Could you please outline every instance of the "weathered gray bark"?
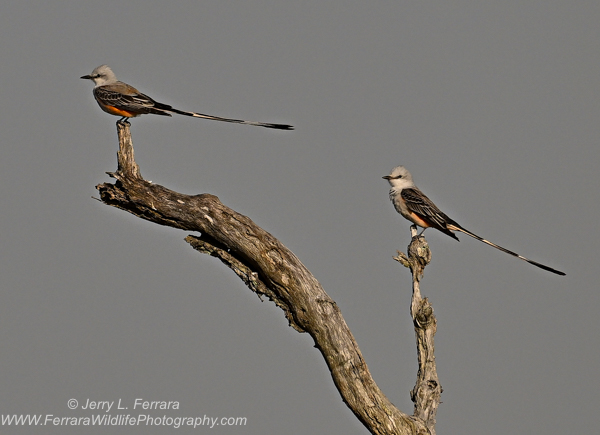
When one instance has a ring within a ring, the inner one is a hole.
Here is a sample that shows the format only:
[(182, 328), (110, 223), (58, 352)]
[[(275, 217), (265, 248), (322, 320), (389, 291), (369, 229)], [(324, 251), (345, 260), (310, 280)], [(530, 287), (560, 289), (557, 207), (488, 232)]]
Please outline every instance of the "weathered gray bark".
[(420, 282), (425, 266), (431, 261), (431, 252), (424, 236), (417, 236), (417, 228), (413, 225), (411, 229), (412, 239), (408, 249), (409, 257), (398, 251), (398, 257), (393, 257), (402, 264), (410, 268), (413, 276), (413, 292), (411, 304), (411, 313), (414, 325), (417, 345), (419, 366), (416, 385), (411, 392), (411, 399), (414, 403), (414, 416), (425, 422), (432, 435), (435, 435), (436, 414), (441, 398), (442, 388), (439, 382), (436, 367), (434, 352), (434, 337), (437, 327), (437, 321), (433, 312), (433, 308), (427, 298), (422, 298), (420, 290)]
[[(291, 326), (298, 331), (310, 333), (326, 361), (334, 382), (344, 401), (372, 434), (434, 434), (435, 412), (439, 398), (434, 407), (418, 381), (412, 395), (415, 402), (415, 416), (410, 416), (397, 409), (375, 384), (359, 349), (335, 302), (326, 294), (319, 283), (294, 254), (270, 234), (259, 227), (249, 218), (223, 205), (216, 196), (208, 194), (184, 195), (144, 180), (135, 161), (128, 123), (117, 123), (120, 147), (117, 172), (108, 174), (117, 180), (115, 184), (105, 183), (97, 186), (101, 201), (158, 224), (201, 233), (200, 237), (189, 235), (186, 240), (194, 249), (217, 258), (233, 270), (251, 290), (270, 299), (283, 310)], [(435, 371), (435, 361), (433, 357), (433, 336), (435, 321), (431, 332), (431, 316), (427, 316), (429, 304), (422, 304), (420, 311), (413, 307), (412, 311), (427, 313), (419, 325), (425, 325), (422, 343), (432, 354), (419, 350), (419, 375), (431, 372), (430, 367)], [(429, 376), (425, 382), (432, 382)]]

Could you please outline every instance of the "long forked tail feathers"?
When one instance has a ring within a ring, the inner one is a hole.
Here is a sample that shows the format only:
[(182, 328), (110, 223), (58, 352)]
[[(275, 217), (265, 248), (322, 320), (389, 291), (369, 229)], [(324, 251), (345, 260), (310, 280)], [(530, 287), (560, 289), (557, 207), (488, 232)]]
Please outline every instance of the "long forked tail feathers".
[(292, 130), (295, 128), (293, 126), (284, 124), (264, 123), (225, 118), (192, 112), (183, 111), (176, 109), (171, 106), (165, 104), (159, 103), (155, 107), (159, 109), (187, 116), (206, 119), (219, 121), (226, 122), (250, 125), (276, 129), (287, 130)]
[(461, 227), (457, 224), (450, 224), (446, 226), (450, 230), (455, 231), (459, 231), (493, 247), (513, 256), (525, 261), (533, 265), (550, 272), (554, 273), (558, 275), (565, 276), (565, 273), (557, 270), (550, 267), (534, 261), (520, 255), (514, 252), (502, 247), (482, 238), (482, 237), (476, 235)]

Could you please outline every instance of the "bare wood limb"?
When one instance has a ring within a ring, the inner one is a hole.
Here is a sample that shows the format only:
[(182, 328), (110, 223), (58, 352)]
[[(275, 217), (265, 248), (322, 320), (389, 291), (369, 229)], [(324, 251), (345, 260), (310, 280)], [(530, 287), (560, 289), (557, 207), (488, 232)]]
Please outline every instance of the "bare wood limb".
[(122, 142), (125, 146), (121, 146), (117, 156), (118, 164), (118, 168), (117, 172), (130, 174), (132, 178), (143, 180), (139, 167), (135, 161), (130, 130), (130, 123), (126, 121), (122, 122), (117, 122), (117, 130), (120, 143)]
[(425, 434), (430, 433), (422, 419), (402, 413), (394, 406), (374, 382), (360, 351), (336, 303), (325, 293), (320, 284), (295, 255), (273, 236), (258, 226), (249, 218), (223, 205), (216, 196), (208, 194), (184, 195), (144, 180), (135, 162), (128, 123), (117, 123), (120, 146), (118, 157), (119, 164), (117, 172), (108, 174), (117, 179), (116, 184), (104, 183), (97, 186), (102, 202), (158, 224), (201, 233), (201, 237), (189, 236), (185, 239), (194, 249), (217, 258), (233, 270), (251, 290), (272, 300), (283, 310), (292, 327), (298, 331), (310, 333), (326, 362), (336, 386), (346, 404), (372, 434)]
[(416, 385), (411, 392), (411, 399), (414, 403), (414, 411), (413, 416), (424, 422), (431, 434), (435, 435), (436, 413), (441, 400), (441, 394), (443, 390), (438, 380), (434, 351), (434, 337), (437, 327), (437, 321), (432, 307), (427, 298), (422, 298), (420, 288), (420, 281), (423, 275), (424, 269), (431, 259), (431, 252), (424, 236), (417, 235), (417, 228), (413, 225), (411, 229), (412, 240), (407, 250), (408, 256), (400, 252), (394, 259), (410, 269), (413, 277), (413, 292), (411, 304), (411, 314), (415, 331), (419, 366)]

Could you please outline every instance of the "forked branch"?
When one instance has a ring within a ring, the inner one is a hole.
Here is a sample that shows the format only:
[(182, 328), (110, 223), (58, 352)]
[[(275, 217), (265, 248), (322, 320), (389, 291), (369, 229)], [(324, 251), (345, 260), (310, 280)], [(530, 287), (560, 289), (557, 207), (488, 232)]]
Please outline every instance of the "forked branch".
[(97, 186), (102, 202), (158, 224), (200, 233), (200, 237), (189, 235), (186, 240), (194, 249), (217, 258), (233, 270), (249, 288), (260, 296), (266, 296), (282, 309), (291, 326), (298, 331), (310, 334), (324, 357), (336, 386), (346, 404), (372, 434), (425, 434), (430, 433), (423, 419), (404, 414), (391, 403), (374, 382), (360, 351), (337, 305), (324, 291), (319, 283), (294, 254), (270, 234), (258, 226), (249, 218), (223, 205), (216, 196), (208, 194), (184, 195), (144, 180), (135, 161), (128, 123), (116, 123), (119, 137), (118, 171), (109, 175), (117, 180), (114, 184), (104, 183)]

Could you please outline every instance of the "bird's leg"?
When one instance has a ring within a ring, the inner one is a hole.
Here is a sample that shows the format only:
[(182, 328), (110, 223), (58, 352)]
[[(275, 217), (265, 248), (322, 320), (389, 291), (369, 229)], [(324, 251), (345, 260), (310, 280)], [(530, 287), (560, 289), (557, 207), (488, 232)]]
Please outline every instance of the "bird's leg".
[(426, 228), (423, 228), (423, 229), (419, 234), (418, 229), (418, 228), (416, 224), (412, 224), (410, 228), (411, 232), (411, 237), (412, 239), (416, 239), (421, 238)]

